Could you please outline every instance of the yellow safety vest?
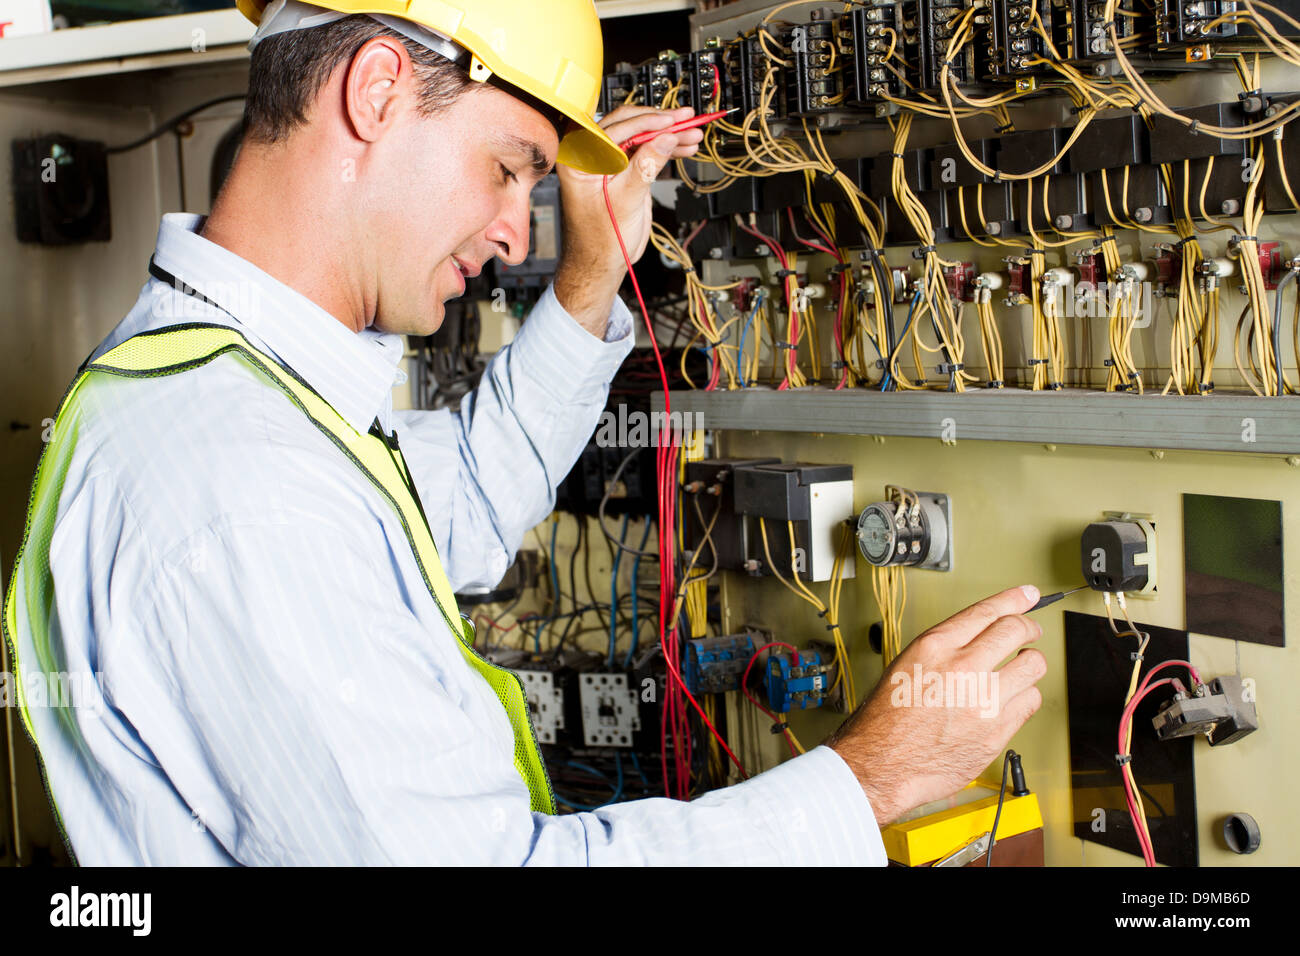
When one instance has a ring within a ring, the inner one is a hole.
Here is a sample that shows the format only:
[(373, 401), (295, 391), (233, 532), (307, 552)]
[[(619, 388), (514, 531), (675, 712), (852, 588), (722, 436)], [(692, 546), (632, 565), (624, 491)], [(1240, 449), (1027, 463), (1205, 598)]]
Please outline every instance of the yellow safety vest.
[[(460, 615), (407, 467), (394, 438), (391, 445), (376, 422), (368, 434), (359, 433), (304, 380), (252, 346), (239, 332), (225, 326), (194, 322), (136, 335), (81, 369), (62, 400), (53, 428), (53, 435), (42, 454), (34, 480), (23, 541), (7, 593), (2, 624), (12, 663), (13, 684), (24, 724), (40, 756), (40, 736), (48, 731), (72, 736), (71, 746), (78, 746), (76, 724), (56, 708), (40, 708), (41, 731), (34, 725), (23, 688), (22, 669), (56, 675), (61, 670), (49, 643), (49, 621), (54, 602), (54, 585), (49, 566), (49, 547), (63, 485), (77, 439), (75, 426), (80, 416), (78, 394), (91, 376), (108, 374), (137, 378), (165, 376), (199, 368), (227, 352), (245, 362), (278, 388), (359, 469), (396, 511), (427, 589), (452, 632), (460, 637), (456, 645), (469, 665), (487, 681), (505, 709), (514, 733), (514, 765), (530, 791), (533, 812), (555, 813), (554, 797), (530, 720), (530, 712), (520, 679), (512, 672), (488, 662), (473, 649), (473, 626)], [(42, 759), (42, 776), (61, 829), (62, 820)], [(31, 631), (19, 633), (17, 614), (20, 599)]]

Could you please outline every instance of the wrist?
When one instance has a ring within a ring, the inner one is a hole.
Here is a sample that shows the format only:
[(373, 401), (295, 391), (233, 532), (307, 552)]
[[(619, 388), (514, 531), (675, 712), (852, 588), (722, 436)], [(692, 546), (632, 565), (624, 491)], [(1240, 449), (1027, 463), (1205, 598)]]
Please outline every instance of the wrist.
[(604, 337), (610, 313), (625, 273), (623, 267), (616, 270), (586, 262), (577, 264), (566, 254), (557, 268), (554, 279), (554, 294), (560, 305), (585, 329), (598, 338)]

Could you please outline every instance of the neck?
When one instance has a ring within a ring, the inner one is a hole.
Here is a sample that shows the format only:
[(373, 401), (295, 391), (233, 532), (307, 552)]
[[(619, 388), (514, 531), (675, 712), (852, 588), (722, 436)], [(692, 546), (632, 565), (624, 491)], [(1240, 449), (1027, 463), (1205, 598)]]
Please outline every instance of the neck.
[(358, 255), (364, 255), (365, 243), (349, 241), (352, 223), (342, 211), (355, 207), (356, 196), (342, 197), (342, 190), (359, 186), (341, 175), (321, 175), (321, 171), (337, 169), (338, 163), (316, 162), (311, 155), (323, 144), (312, 144), (296, 133), (288, 141), (274, 145), (245, 144), (202, 229), (203, 237), (229, 250), (307, 298), (356, 333), (372, 323), (376, 309), (373, 289), (367, 289), (359, 277), (366, 274)]

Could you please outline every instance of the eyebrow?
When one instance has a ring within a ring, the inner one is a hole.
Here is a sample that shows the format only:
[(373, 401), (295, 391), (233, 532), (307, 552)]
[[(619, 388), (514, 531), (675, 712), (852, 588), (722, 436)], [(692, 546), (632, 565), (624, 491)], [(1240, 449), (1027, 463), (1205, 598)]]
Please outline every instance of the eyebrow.
[(551, 172), (553, 165), (539, 145), (522, 137), (509, 133), (502, 133), (499, 137), (500, 142), (507, 148), (528, 157), (531, 168), (540, 177), (547, 175)]

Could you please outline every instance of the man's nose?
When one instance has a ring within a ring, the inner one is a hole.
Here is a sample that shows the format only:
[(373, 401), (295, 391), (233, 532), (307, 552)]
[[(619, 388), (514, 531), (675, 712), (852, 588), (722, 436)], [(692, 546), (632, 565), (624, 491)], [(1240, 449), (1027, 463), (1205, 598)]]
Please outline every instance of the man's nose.
[(489, 228), (486, 237), (497, 245), (497, 257), (509, 265), (519, 265), (527, 258), (530, 245), (531, 205), (528, 194), (509, 202)]

